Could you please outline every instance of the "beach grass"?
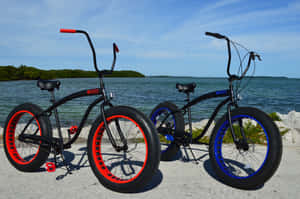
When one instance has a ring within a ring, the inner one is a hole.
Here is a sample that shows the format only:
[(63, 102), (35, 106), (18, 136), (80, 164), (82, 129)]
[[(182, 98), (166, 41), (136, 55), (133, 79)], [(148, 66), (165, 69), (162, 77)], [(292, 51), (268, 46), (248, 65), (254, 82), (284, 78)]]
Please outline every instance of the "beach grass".
[[(254, 125), (250, 123), (252, 122), (247, 122), (244, 127), (244, 130), (246, 137), (254, 143), (263, 145), (267, 144), (265, 135), (263, 132), (263, 130), (260, 125)], [(224, 143), (233, 143), (233, 140), (231, 134), (231, 129), (227, 130), (223, 140)], [(240, 128), (238, 125), (233, 125), (234, 130), (235, 134), (239, 137), (241, 137), (241, 133)], [(193, 136), (191, 137), (195, 138), (201, 134), (203, 130), (204, 129), (197, 129), (193, 130)], [(202, 143), (209, 143), (209, 137), (207, 136), (201, 137), (198, 141)], [(280, 135), (283, 136), (287, 133), (290, 129), (285, 128), (280, 130)]]
[[(251, 142), (264, 145), (267, 144), (265, 135), (263, 132), (263, 130), (260, 125), (256, 124), (258, 125), (251, 124), (251, 122), (246, 122), (244, 125), (244, 132), (246, 136)], [(223, 143), (233, 143), (233, 141), (230, 128), (228, 129), (225, 134), (223, 138)], [(203, 132), (203, 129), (199, 129), (197, 128), (193, 130), (192, 135), (193, 140)], [(233, 125), (234, 131), (236, 135), (236, 136), (241, 137), (241, 131), (239, 125)], [(203, 143), (209, 144), (209, 136), (204, 136), (196, 141)], [(168, 142), (164, 136), (160, 135), (160, 141), (164, 143)], [(282, 136), (287, 133), (290, 129), (285, 129), (279, 133), (282, 135)]]
[(273, 112), (268, 114), (271, 118), (273, 121), (282, 121), (282, 120), (276, 112)]
[(280, 135), (283, 136), (288, 132), (289, 132), (290, 129), (286, 128), (282, 130), (280, 130)]

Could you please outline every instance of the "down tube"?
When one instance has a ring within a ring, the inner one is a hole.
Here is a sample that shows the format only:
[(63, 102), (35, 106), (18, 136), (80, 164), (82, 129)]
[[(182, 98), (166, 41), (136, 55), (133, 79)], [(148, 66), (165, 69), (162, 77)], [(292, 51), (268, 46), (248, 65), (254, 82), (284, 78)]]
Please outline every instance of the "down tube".
[(210, 126), (212, 122), (215, 118), (217, 114), (221, 108), (222, 107), (227, 103), (229, 102), (231, 98), (229, 97), (227, 98), (218, 104), (218, 105), (214, 111), (205, 127), (200, 135), (193, 139), (194, 142), (195, 140), (195, 142), (204, 136)]
[(89, 105), (81, 121), (77, 131), (73, 138), (67, 143), (63, 145), (65, 146), (63, 147), (67, 147), (69, 146), (75, 142), (79, 136), (84, 125), (84, 124), (86, 121), (93, 107), (99, 103), (100, 102), (104, 100), (104, 97), (102, 96), (98, 98), (95, 101)]

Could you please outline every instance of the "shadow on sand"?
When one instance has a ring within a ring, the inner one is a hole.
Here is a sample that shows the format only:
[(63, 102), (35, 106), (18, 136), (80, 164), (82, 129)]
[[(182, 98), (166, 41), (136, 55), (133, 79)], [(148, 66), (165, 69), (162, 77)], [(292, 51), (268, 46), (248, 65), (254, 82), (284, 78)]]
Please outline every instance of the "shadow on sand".
[[(209, 152), (208, 149), (202, 149), (193, 147), (191, 148), (194, 153), (199, 155), (195, 155), (195, 159), (191, 154), (190, 149), (189, 149), (186, 147), (181, 147), (181, 149), (171, 161), (175, 161), (178, 160), (184, 162), (192, 162), (196, 163), (197, 161), (197, 164), (203, 162), (203, 167), (208, 174), (214, 179), (219, 182), (225, 185), (235, 188), (239, 189), (241, 188), (234, 187), (231, 185), (227, 183), (221, 178), (217, 176), (212, 167), (210, 159), (204, 160), (204, 158), (209, 156)], [(249, 191), (256, 190), (263, 188), (264, 184), (260, 186), (247, 189), (245, 189)], [(231, 161), (231, 163), (241, 167), (240, 163), (233, 161)]]
[[(64, 169), (66, 172), (63, 174), (56, 177), (56, 180), (61, 180), (76, 171), (86, 167), (90, 167), (89, 162), (87, 156), (87, 147), (81, 147), (75, 153), (68, 151), (64, 151), (63, 153), (64, 157), (64, 161), (59, 155), (58, 158), (56, 169)], [(162, 182), (163, 176), (163, 175), (159, 169), (154, 176), (153, 176), (151, 181), (142, 189), (135, 192), (133, 193), (139, 193), (148, 191), (155, 188), (156, 187)], [(46, 172), (46, 168), (41, 168), (38, 172)], [(47, 162), (54, 162), (54, 158), (49, 158)], [(75, 162), (75, 158), (80, 160)]]

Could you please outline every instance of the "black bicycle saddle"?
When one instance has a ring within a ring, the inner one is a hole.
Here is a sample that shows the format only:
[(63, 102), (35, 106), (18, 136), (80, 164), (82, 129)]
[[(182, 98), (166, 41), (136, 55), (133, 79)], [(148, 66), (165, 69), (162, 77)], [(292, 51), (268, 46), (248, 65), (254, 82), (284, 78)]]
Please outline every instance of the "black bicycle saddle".
[(184, 84), (177, 83), (176, 85), (176, 89), (177, 88), (179, 92), (189, 93), (190, 92), (194, 92), (195, 86), (196, 88), (196, 83), (192, 83)]
[(40, 79), (37, 81), (37, 85), (41, 90), (45, 90), (52, 91), (56, 88), (57, 89), (59, 89), (61, 82), (58, 80), (46, 80)]

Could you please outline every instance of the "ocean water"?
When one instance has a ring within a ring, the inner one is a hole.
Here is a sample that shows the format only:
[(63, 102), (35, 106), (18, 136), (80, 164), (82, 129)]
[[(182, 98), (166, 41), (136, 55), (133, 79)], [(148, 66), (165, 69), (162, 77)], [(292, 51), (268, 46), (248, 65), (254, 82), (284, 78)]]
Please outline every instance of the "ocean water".
[[(159, 103), (166, 100), (174, 102), (179, 108), (184, 104), (185, 94), (179, 93), (175, 87), (176, 83), (186, 83), (195, 82), (197, 86), (194, 93), (190, 96), (193, 98), (211, 91), (226, 89), (228, 88), (228, 81), (224, 78), (203, 78), (181, 77), (168, 77), (164, 78), (150, 77), (145, 78), (105, 78), (105, 84), (108, 91), (113, 93), (114, 97), (113, 102), (114, 105), (126, 105), (134, 107), (138, 109), (147, 115), (149, 115), (154, 107)], [(245, 87), (241, 92), (242, 99), (239, 104), (242, 106), (250, 106), (258, 108), (268, 113), (273, 112), (277, 112), (285, 114), (292, 110), (300, 111), (300, 79), (276, 78), (271, 78), (252, 78), (249, 82), (247, 78), (242, 82), (241, 87)], [(29, 102), (37, 104), (44, 109), (49, 105), (50, 94), (46, 91), (41, 91), (36, 85), (36, 80), (28, 81), (16, 81), (0, 82), (0, 126), (4, 126), (6, 118), (11, 110), (17, 105), (25, 102)], [(78, 125), (87, 107), (96, 97), (93, 96), (80, 98), (69, 102), (59, 107), (59, 116), (64, 126), (73, 125)], [(85, 89), (96, 88), (100, 81), (96, 78), (78, 78), (74, 79), (61, 79), (61, 85), (60, 90), (56, 91), (55, 94), (57, 99), (77, 91)], [(197, 121), (202, 119), (209, 118), (221, 98), (207, 100), (192, 107), (192, 120)], [(88, 119), (87, 125), (91, 124), (99, 113), (99, 109), (97, 105), (94, 109)], [(222, 109), (219, 117), (225, 112)]]

